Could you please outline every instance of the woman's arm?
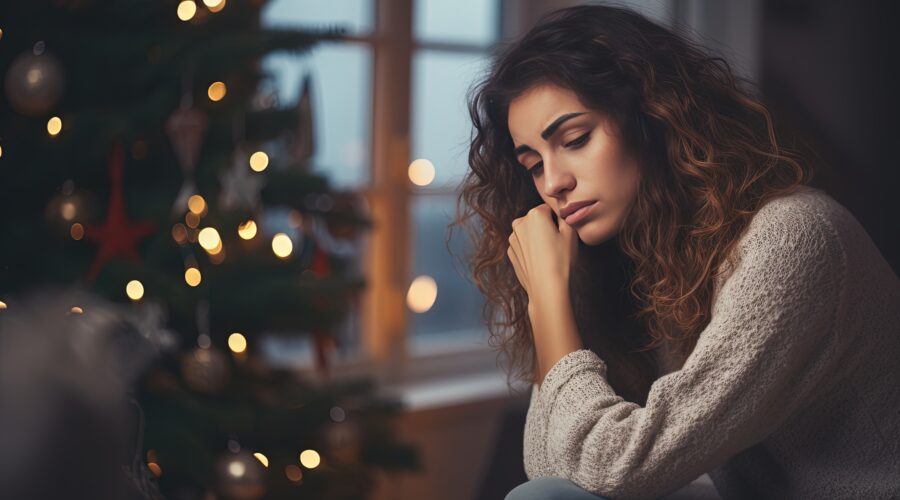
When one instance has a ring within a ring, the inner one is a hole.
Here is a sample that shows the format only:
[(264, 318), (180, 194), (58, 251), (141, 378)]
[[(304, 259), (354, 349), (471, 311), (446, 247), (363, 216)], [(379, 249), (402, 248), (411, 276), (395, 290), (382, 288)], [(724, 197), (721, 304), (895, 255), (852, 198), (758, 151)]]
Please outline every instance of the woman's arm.
[[(717, 295), (711, 319), (683, 367), (653, 382), (645, 407), (624, 400), (607, 384), (605, 363), (593, 352), (584, 348), (565, 355), (549, 368), (541, 385), (535, 383), (526, 420), (524, 447), (527, 477), (556, 476), (566, 478), (592, 493), (618, 498), (656, 497), (671, 492), (724, 462), (742, 450), (764, 439), (807, 403), (819, 384), (827, 379), (846, 348), (847, 341), (838, 337), (835, 324), (847, 271), (846, 256), (830, 222), (808, 207), (779, 205), (755, 217), (741, 243), (742, 258)], [(542, 338), (554, 335), (551, 327), (539, 327)]]
[(530, 298), (528, 306), (528, 314), (532, 326), (534, 341), (538, 364), (536, 384), (541, 384), (550, 368), (566, 355), (584, 347), (577, 330), (567, 286), (551, 287), (544, 287), (532, 293), (541, 295)]

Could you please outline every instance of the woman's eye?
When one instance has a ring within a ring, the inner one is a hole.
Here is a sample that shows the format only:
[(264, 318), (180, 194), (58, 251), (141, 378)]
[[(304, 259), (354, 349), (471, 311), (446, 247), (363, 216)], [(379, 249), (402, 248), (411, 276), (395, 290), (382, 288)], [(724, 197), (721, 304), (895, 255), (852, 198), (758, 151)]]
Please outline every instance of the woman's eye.
[(543, 161), (537, 163), (529, 169), (528, 168), (528, 172), (533, 176), (536, 176), (539, 172), (543, 165)]
[(586, 133), (578, 138), (564, 145), (568, 148), (571, 147), (578, 147), (586, 143), (589, 138), (590, 133)]

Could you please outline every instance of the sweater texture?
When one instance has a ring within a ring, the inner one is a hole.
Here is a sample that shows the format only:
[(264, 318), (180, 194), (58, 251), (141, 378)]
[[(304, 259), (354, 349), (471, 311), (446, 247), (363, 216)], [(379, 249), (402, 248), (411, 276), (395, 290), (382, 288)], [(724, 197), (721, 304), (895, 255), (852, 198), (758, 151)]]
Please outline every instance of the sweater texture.
[(900, 498), (900, 281), (856, 218), (844, 207), (818, 188), (803, 186), (795, 192), (769, 201), (757, 211), (735, 248), (737, 263), (716, 278), (711, 316), (691, 354), (683, 362), (661, 352), (657, 354), (669, 363), (665, 373), (653, 382), (644, 406), (622, 399), (606, 381), (606, 362), (590, 349), (568, 353), (549, 370), (541, 384), (533, 384), (525, 426), (524, 465), (528, 479), (549, 476), (562, 477), (595, 494), (616, 499), (656, 498), (673, 492), (708, 472), (722, 498)]

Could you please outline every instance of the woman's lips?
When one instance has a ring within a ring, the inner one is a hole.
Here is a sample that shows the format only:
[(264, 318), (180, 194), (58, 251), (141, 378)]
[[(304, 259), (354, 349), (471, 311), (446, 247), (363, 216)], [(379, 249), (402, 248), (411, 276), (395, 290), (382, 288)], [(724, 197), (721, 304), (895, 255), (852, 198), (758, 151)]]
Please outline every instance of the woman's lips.
[(597, 203), (597, 200), (595, 202), (585, 206), (577, 210), (565, 218), (566, 224), (573, 225), (581, 220), (587, 216), (588, 214)]

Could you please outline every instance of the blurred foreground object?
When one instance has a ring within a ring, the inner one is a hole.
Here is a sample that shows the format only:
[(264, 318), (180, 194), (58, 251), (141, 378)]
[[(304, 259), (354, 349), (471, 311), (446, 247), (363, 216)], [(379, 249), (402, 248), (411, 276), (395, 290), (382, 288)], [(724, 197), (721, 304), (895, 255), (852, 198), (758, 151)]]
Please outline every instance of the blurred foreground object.
[(3, 444), (0, 448), (0, 492), (4, 498), (91, 498), (142, 499), (161, 498), (141, 459), (141, 411), (131, 396), (131, 386), (162, 350), (172, 346), (175, 338), (159, 324), (159, 319), (149, 307), (138, 310), (113, 304), (79, 290), (43, 289), (22, 298), (8, 298), (7, 308), (0, 312), (0, 434)]

